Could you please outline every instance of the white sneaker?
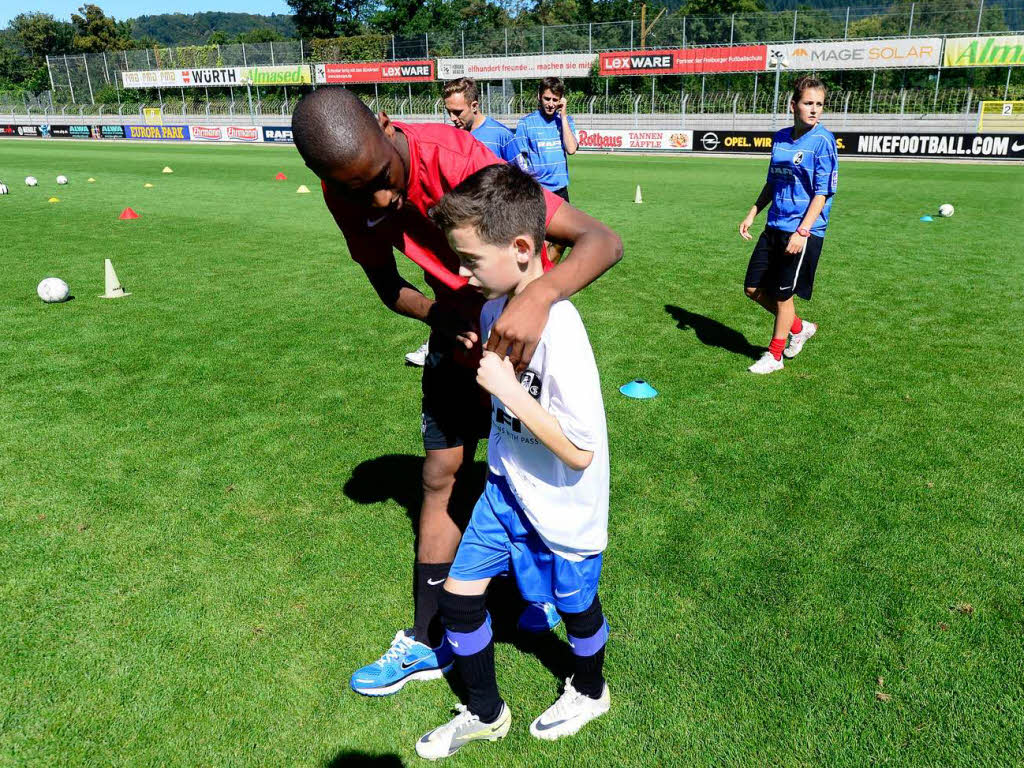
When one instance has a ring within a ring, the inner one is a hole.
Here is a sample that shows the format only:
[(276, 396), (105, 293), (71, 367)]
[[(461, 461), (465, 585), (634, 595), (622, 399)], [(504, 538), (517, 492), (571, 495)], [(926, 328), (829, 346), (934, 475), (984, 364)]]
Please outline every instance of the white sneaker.
[(747, 368), (751, 372), (757, 374), (767, 374), (783, 369), (784, 365), (781, 359), (777, 360), (771, 352), (766, 351), (758, 361)]
[(803, 346), (816, 332), (818, 327), (816, 324), (804, 321), (801, 332), (797, 334), (791, 334), (786, 348), (784, 349), (783, 354), (786, 358), (792, 359), (799, 354)]
[(531, 723), (530, 732), (536, 739), (553, 740), (576, 733), (588, 722), (607, 712), (610, 707), (610, 693), (606, 682), (600, 698), (595, 700), (575, 690), (572, 685), (570, 676), (566, 681), (564, 693), (558, 700)]
[(503, 701), (501, 712), (493, 723), (485, 724), (464, 705), (457, 705), (458, 714), (449, 722), (427, 733), (416, 742), (416, 751), (420, 757), (431, 760), (436, 760), (451, 756), (462, 747), (474, 741), (495, 741), (507, 735), (511, 722), (511, 713), (507, 705)]
[(427, 356), (429, 352), (429, 342), (424, 342), (416, 351), (405, 354), (405, 361), (415, 366), (423, 367)]

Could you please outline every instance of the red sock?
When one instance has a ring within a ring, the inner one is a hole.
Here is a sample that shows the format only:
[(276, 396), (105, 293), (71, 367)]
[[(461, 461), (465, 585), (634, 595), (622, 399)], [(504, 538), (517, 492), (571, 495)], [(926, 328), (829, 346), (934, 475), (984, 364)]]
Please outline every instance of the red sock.
[(795, 316), (792, 324), (790, 332), (794, 334), (798, 334), (802, 331), (803, 325), (802, 319), (798, 316)]
[(787, 338), (773, 338), (769, 347), (769, 352), (774, 356), (776, 360), (781, 360), (783, 350), (785, 349), (787, 342)]

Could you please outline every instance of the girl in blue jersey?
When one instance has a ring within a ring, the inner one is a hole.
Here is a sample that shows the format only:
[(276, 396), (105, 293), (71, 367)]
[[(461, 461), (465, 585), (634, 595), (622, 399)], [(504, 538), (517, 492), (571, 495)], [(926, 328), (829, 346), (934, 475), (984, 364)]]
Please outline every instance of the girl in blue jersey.
[(817, 330), (817, 325), (803, 320), (796, 313), (793, 295), (809, 300), (837, 183), (838, 169), (836, 137), (820, 124), (826, 92), (821, 79), (804, 76), (795, 81), (791, 102), (794, 124), (774, 134), (771, 160), (767, 180), (755, 203), (739, 226), (740, 235), (747, 240), (751, 239), (750, 229), (758, 213), (770, 204), (765, 229), (760, 236), (749, 261), (744, 284), (746, 295), (775, 316), (774, 330), (769, 350), (748, 369), (755, 374), (765, 374), (783, 369), (783, 357), (794, 358)]

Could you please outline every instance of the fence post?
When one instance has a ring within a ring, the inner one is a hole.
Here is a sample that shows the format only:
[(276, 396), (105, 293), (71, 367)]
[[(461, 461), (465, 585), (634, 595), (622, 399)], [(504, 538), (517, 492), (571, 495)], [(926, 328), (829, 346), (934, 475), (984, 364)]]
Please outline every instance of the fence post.
[(162, 112), (164, 105), (162, 98), (162, 89), (158, 88), (158, 101)]
[(425, 31), (424, 36), (425, 54), (425, 58), (430, 58), (429, 51), (429, 33)]
[(873, 103), (875, 91), (875, 85), (877, 70), (872, 70), (871, 90), (869, 100), (868, 114), (871, 114), (873, 111)]
[(655, 113), (656, 85), (656, 78), (652, 76), (651, 96), (652, 102), (651, 107), (651, 111), (652, 117)]
[[(465, 34), (463, 29), (461, 32), (461, 54), (464, 59), (465, 56)], [(507, 31), (506, 33), (506, 40), (507, 38)]]
[(305, 60), (304, 55), (304, 47), (302, 38), (300, 37), (299, 41), (300, 47), (300, 62), (304, 63)]
[(48, 74), (50, 82), (51, 88), (51, 93), (55, 90), (53, 78), (53, 74), (52, 67), (50, 63), (50, 57), (48, 54), (46, 57)]
[(108, 65), (105, 53), (106, 52), (102, 52), (102, 56), (104, 64), (104, 73), (106, 82), (109, 86), (110, 82), (110, 79)]
[(733, 105), (733, 116), (732, 127), (734, 131), (736, 129), (737, 109), (739, 95), (738, 93), (734, 96)]
[(391, 36), (392, 48), (392, 60), (396, 60), (396, 57), (395, 36), (393, 35)]
[(937, 68), (936, 77), (936, 85), (933, 100), (933, 112), (937, 111), (937, 100), (939, 92), (939, 87), (941, 75), (941, 66)]
[(1008, 100), (1008, 92), (1011, 78), (1012, 68), (1008, 68), (1007, 72), (1007, 76), (1006, 83), (1004, 89), (1004, 101)]
[(735, 13), (733, 13), (731, 17), (730, 39), (729, 44), (732, 45), (734, 41), (735, 19)]
[(73, 103), (77, 103), (75, 99), (74, 91), (70, 76), (70, 72), (68, 64), (67, 56), (64, 54), (64, 60), (69, 88), (70, 93)]
[(593, 24), (591, 21), (588, 25), (588, 52), (593, 53), (592, 38), (592, 30)]
[[(632, 52), (634, 44), (633, 42), (634, 36), (634, 22), (631, 18), (630, 23), (630, 49)], [(684, 18), (684, 25), (685, 23), (685, 16)]]
[[(605, 111), (606, 115), (609, 111), (609, 84), (610, 78), (605, 77)], [(521, 97), (521, 91), (520, 94)]]
[(508, 30), (506, 26), (504, 29), (504, 35), (505, 53), (506, 57), (508, 54)]
[(95, 104), (91, 82), (91, 77), (89, 71), (88, 65), (88, 61), (85, 54), (82, 55), (83, 60), (83, 64), (85, 68), (87, 77), (87, 83), (89, 91), (91, 104)]
[(910, 37), (912, 33), (914, 17), (916, 2), (911, 3), (909, 18), (907, 37)]
[(844, 28), (844, 40), (848, 39), (849, 20), (850, 10), (849, 5), (846, 10), (846, 14)]
[(706, 75), (702, 74), (701, 86), (701, 90), (700, 111), (703, 115), (704, 111), (705, 87)]
[(184, 117), (186, 110), (186, 102), (185, 95), (183, 87), (179, 89), (181, 97), (182, 103), (182, 114)]
[(794, 7), (793, 16), (792, 41), (794, 44), (796, 40), (797, 20), (797, 11)]
[(980, 34), (980, 30), (982, 21), (982, 17), (984, 6), (984, 0), (980, 0), (978, 15), (977, 19), (976, 34)]
[(542, 25), (541, 30), (542, 54), (546, 52), (545, 50), (546, 44), (545, 35), (545, 31), (546, 27)]
[(681, 127), (685, 127), (686, 117), (686, 108), (689, 98), (689, 94), (683, 96), (681, 108)]
[(844, 101), (844, 118), (843, 125), (845, 129), (848, 125), (849, 103), (853, 92), (847, 92), (846, 97)]
[(375, 115), (379, 112), (379, 101), (378, 84), (374, 82), (374, 104), (373, 111)]
[(965, 115), (966, 118), (969, 118), (970, 114), (973, 91), (973, 89), (969, 86), (966, 98)]
[(687, 16), (684, 15), (683, 19), (682, 30), (682, 43), (684, 49), (686, 46), (686, 28)]
[(758, 74), (756, 71), (754, 74), (754, 83), (752, 105), (752, 112), (755, 113), (757, 112), (757, 106), (756, 102), (757, 98), (758, 82)]

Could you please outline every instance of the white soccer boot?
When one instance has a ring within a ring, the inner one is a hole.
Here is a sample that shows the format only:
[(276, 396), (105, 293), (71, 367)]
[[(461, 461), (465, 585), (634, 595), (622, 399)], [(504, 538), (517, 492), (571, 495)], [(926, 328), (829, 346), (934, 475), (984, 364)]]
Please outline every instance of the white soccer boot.
[(758, 361), (747, 368), (751, 372), (757, 374), (768, 374), (783, 369), (784, 365), (781, 359), (777, 360), (771, 352), (766, 351)]
[(425, 361), (429, 351), (429, 341), (423, 343), (418, 349), (405, 355), (406, 362), (415, 366), (422, 367), (425, 365)]
[(431, 760), (436, 760), (451, 756), (464, 746), (474, 741), (495, 741), (507, 735), (511, 722), (511, 711), (503, 701), (501, 712), (493, 723), (485, 724), (464, 705), (457, 705), (458, 714), (451, 721), (427, 733), (416, 742), (416, 751), (420, 757)]
[(536, 739), (553, 740), (576, 733), (588, 722), (606, 713), (610, 707), (610, 693), (606, 682), (599, 699), (593, 699), (575, 690), (570, 676), (566, 681), (564, 692), (558, 700), (531, 723), (530, 732)]
[(802, 349), (804, 344), (816, 333), (818, 326), (815, 324), (804, 320), (801, 332), (797, 334), (791, 334), (786, 348), (784, 349), (783, 354), (786, 358), (792, 359), (798, 355)]

